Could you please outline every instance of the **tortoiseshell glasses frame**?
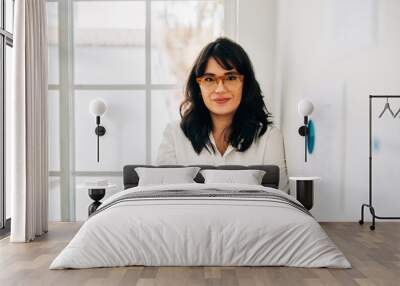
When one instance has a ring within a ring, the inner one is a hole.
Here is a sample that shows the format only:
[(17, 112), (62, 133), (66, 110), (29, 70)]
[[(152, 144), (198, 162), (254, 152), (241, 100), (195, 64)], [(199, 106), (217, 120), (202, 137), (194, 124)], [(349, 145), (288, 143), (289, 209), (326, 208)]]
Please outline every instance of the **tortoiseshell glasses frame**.
[(222, 81), (222, 82), (226, 88), (230, 90), (234, 90), (238, 88), (242, 83), (244, 79), (244, 75), (239, 74), (239, 73), (234, 72), (232, 73), (228, 73), (224, 75), (220, 76), (218, 76), (207, 74), (197, 77), (196, 80), (200, 86), (200, 87), (205, 89), (209, 91), (214, 90), (218, 87), (219, 82)]

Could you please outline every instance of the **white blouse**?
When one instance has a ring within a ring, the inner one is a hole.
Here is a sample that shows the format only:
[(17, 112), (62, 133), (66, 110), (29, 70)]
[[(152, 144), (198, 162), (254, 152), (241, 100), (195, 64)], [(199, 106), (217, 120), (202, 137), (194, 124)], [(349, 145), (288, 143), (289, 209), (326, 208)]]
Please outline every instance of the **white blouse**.
[(221, 155), (216, 146), (212, 131), (210, 134), (210, 140), (214, 147), (217, 153), (213, 154), (204, 148), (199, 155), (195, 152), (190, 141), (184, 134), (180, 126), (180, 121), (175, 121), (168, 124), (164, 132), (163, 139), (160, 145), (156, 162), (159, 165), (175, 164), (182, 165), (200, 164), (217, 165), (265, 165), (270, 164), (277, 165), (280, 169), (280, 178), (279, 189), (285, 192), (289, 192), (289, 184), (285, 156), (283, 137), (279, 129), (273, 126), (269, 125), (266, 132), (244, 152), (240, 152), (230, 145), (228, 146), (223, 155)]

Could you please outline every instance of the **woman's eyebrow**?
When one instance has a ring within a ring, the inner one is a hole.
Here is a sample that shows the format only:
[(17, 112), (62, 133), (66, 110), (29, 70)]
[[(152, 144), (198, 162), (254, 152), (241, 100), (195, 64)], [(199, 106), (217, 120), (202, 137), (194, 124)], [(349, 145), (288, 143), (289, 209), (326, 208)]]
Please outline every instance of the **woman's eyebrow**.
[[(235, 74), (239, 73), (235, 70), (230, 70), (232, 71), (225, 72), (224, 75)], [(209, 73), (204, 73), (204, 75), (206, 75), (215, 76), (216, 74), (208, 72)]]
[(232, 74), (237, 74), (239, 73), (235, 70), (232, 70), (227, 72), (226, 71), (225, 75)]

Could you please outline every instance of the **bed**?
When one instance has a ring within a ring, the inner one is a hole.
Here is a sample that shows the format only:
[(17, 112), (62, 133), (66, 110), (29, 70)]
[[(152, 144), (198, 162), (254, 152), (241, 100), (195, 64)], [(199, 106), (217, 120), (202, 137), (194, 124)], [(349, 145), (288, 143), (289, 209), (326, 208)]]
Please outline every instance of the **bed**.
[(277, 266), (351, 268), (350, 263), (308, 211), (291, 196), (277, 189), (279, 182), (279, 167), (270, 165), (254, 166), (199, 166), (202, 170), (209, 169), (256, 169), (265, 171), (261, 185), (252, 185), (228, 183), (205, 183), (200, 173), (195, 178), (195, 183), (138, 186), (139, 178), (134, 168), (155, 166), (129, 165), (124, 167), (123, 176), (124, 190), (108, 198), (84, 224), (72, 240), (52, 262), (50, 269), (109, 267), (136, 265), (153, 266)]

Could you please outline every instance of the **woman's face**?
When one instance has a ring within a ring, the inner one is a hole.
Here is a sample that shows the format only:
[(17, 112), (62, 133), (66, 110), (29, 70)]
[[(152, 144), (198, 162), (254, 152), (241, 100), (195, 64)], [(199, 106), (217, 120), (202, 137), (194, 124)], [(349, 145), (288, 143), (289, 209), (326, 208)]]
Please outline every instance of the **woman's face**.
[(206, 106), (212, 115), (223, 116), (229, 115), (233, 116), (241, 103), (243, 84), (243, 80), (236, 69), (227, 70), (221, 67), (212, 56), (208, 61), (202, 81), (199, 83), (203, 100)]

